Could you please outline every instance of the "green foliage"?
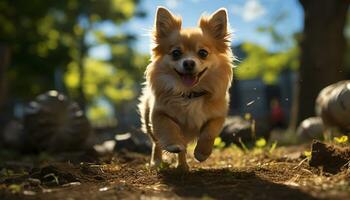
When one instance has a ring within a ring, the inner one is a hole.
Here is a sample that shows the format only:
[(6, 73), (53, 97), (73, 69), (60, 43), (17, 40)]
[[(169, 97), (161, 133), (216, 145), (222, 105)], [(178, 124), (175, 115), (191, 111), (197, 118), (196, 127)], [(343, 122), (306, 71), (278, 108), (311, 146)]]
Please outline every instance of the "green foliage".
[(267, 153), (272, 154), (276, 148), (277, 146), (277, 141), (272, 142), (271, 145), (268, 144), (265, 138), (259, 138), (259, 139), (255, 141), (255, 145), (253, 149), (256, 153), (269, 152)]
[[(103, 61), (90, 58), (85, 59), (83, 64), (85, 72), (85, 76), (83, 81), (83, 85), (86, 97), (88, 100), (90, 102), (98, 98), (103, 96), (110, 100), (116, 104), (122, 102), (120, 101), (129, 100), (135, 97), (135, 91), (134, 86), (135, 80), (129, 73), (126, 69), (116, 69), (111, 63)], [(77, 62), (71, 62), (68, 66), (68, 68), (64, 78), (65, 78), (65, 83), (69, 91), (73, 96), (76, 95), (77, 90), (79, 86), (79, 70)]]
[(242, 148), (245, 153), (248, 153), (249, 151), (248, 147), (245, 145), (241, 138), (239, 138), (239, 142)]
[(236, 74), (239, 79), (252, 79), (262, 77), (263, 81), (268, 84), (272, 84), (276, 83), (278, 76), (282, 70), (288, 68), (295, 71), (298, 67), (298, 49), (295, 47), (291, 48), (286, 51), (273, 54), (269, 52), (264, 48), (258, 45), (249, 43), (242, 43), (242, 49), (248, 56), (240, 63), (236, 69)]
[(311, 151), (304, 151), (304, 155), (309, 161), (311, 159), (312, 153)]
[(107, 108), (102, 106), (97, 106), (96, 104), (94, 105), (89, 107), (87, 114), (91, 121), (95, 123), (100, 121), (104, 121), (108, 119), (110, 117), (110, 113), (108, 109)]
[[(299, 50), (296, 44), (297, 34), (292, 37), (282, 34), (278, 31), (276, 27), (284, 21), (288, 15), (288, 12), (284, 11), (280, 11), (274, 16), (269, 20), (269, 24), (262, 26), (258, 27), (257, 31), (262, 34), (267, 34), (272, 40), (274, 45), (286, 50), (272, 53), (263, 47), (258, 45), (247, 42), (242, 44), (242, 51), (248, 56), (240, 63), (236, 69), (237, 79), (250, 79), (261, 78), (267, 84), (276, 84), (278, 76), (283, 69), (297, 70), (299, 65), (299, 60), (298, 58)], [(293, 47), (289, 47), (291, 42)]]
[[(82, 95), (78, 90), (83, 87), (82, 91), (86, 93), (87, 103), (92, 103), (95, 98), (102, 93), (113, 101), (119, 101), (132, 98), (135, 90), (131, 80), (141, 79), (145, 57), (134, 52), (130, 47), (135, 38), (133, 36), (121, 32), (113, 36), (107, 36), (94, 27), (106, 21), (111, 21), (118, 25), (125, 22), (134, 16), (144, 15), (135, 8), (140, 0), (71, 0), (57, 1), (35, 0), (30, 2), (22, 0), (17, 1), (3, 0), (0, 4), (0, 22), (3, 27), (0, 31), (0, 45), (10, 46), (11, 52), (11, 65), (7, 73), (10, 89), (17, 98), (31, 98), (35, 95), (55, 87), (55, 72), (66, 73), (64, 77), (67, 89), (73, 97), (77, 98)], [(106, 44), (113, 50), (111, 60), (101, 61), (94, 60), (88, 57), (88, 51), (91, 47)], [(87, 43), (87, 38), (89, 34), (95, 38), (93, 42)]]
[(279, 142), (275, 141), (271, 144), (270, 150), (269, 148), (269, 153), (272, 154), (276, 148), (278, 143)]
[(258, 27), (257, 31), (262, 33), (266, 33), (270, 35), (275, 44), (283, 45), (287, 43), (288, 38), (284, 35), (278, 32), (276, 28), (280, 23), (284, 23), (283, 22), (288, 16), (288, 12), (284, 11), (277, 13), (277, 15), (272, 18), (267, 26), (262, 26)]
[(8, 187), (8, 189), (11, 193), (16, 194), (21, 192), (22, 188), (23, 187), (19, 184), (10, 184)]
[(344, 135), (339, 137), (334, 137), (333, 139), (335, 143), (340, 144), (347, 144), (348, 142), (348, 136)]
[(159, 166), (158, 166), (156, 170), (158, 171), (162, 171), (170, 169), (170, 163), (162, 161), (161, 162)]
[(255, 141), (255, 147), (260, 148), (264, 148), (265, 147), (267, 143), (265, 139), (263, 138), (259, 138), (259, 139)]
[(221, 149), (223, 149), (225, 146), (226, 145), (224, 141), (221, 141), (223, 140), (219, 137), (216, 137), (214, 141), (214, 148)]

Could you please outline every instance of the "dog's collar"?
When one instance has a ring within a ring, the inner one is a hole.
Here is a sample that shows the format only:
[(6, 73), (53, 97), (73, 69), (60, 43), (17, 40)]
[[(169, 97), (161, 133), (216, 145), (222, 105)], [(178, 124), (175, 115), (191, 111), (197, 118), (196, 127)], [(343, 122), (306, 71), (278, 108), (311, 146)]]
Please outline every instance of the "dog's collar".
[(193, 91), (193, 92), (186, 93), (182, 94), (182, 97), (188, 99), (192, 99), (200, 97), (206, 95), (207, 93), (206, 91), (196, 92)]

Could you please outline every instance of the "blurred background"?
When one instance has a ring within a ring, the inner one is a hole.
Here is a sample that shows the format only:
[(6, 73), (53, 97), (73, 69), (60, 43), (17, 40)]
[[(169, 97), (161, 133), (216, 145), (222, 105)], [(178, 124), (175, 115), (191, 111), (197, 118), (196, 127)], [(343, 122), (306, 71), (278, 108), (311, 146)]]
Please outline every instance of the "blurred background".
[[(320, 90), (330, 84), (350, 77), (350, 21), (349, 0), (222, 0), (218, 1), (202, 0), (69, 0), (60, 1), (34, 0), (29, 2), (24, 0), (0, 0), (0, 133), (3, 133), (3, 144), (10, 140), (12, 135), (26, 128), (26, 118), (35, 111), (36, 105), (32, 101), (41, 102), (36, 97), (42, 93), (60, 98), (59, 93), (64, 94), (67, 99), (77, 102), (96, 136), (131, 132), (139, 130), (140, 122), (136, 107), (142, 84), (144, 80), (143, 74), (150, 57), (150, 35), (157, 6), (165, 6), (178, 15), (182, 16), (184, 27), (195, 26), (202, 13), (211, 13), (223, 6), (229, 11), (229, 19), (233, 34), (232, 49), (237, 59), (231, 97), (230, 116), (240, 116), (246, 120), (253, 119), (256, 123), (257, 133), (267, 138), (274, 128), (294, 130), (299, 122), (314, 115), (315, 100)], [(38, 121), (52, 117), (43, 114)], [(60, 121), (57, 116), (53, 121)], [(40, 130), (46, 127), (36, 127)]]

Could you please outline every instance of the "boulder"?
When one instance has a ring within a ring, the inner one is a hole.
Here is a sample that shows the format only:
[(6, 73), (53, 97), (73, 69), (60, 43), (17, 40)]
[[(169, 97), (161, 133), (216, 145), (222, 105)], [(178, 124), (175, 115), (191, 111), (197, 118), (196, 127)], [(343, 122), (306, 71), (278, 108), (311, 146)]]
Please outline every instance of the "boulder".
[(149, 154), (151, 151), (152, 144), (148, 136), (145, 134), (140, 130), (135, 129), (131, 131), (121, 134), (116, 134), (115, 137), (116, 142), (115, 149), (117, 151), (126, 150), (134, 152), (143, 153)]
[(78, 105), (78, 104), (70, 100), (64, 95), (56, 91), (48, 91), (48, 92), (40, 95), (26, 106), (24, 113), (23, 125), (24, 131), (24, 146), (26, 151), (37, 151), (60, 152), (83, 150), (92, 146), (88, 142), (92, 134), (92, 128), (82, 109)]
[(350, 80), (344, 80), (346, 81), (341, 81), (334, 84), (328, 86), (321, 91), (318, 96), (316, 100), (316, 108), (315, 106), (317, 116), (321, 117), (326, 128), (330, 128), (333, 127), (344, 132), (350, 131)]
[(240, 144), (240, 140), (245, 143), (248, 142), (253, 141), (254, 137), (252, 130), (252, 122), (244, 119), (242, 117), (238, 116), (231, 116), (226, 118), (223, 129), (220, 135), (221, 139), (225, 142), (226, 145), (235, 144)]
[(321, 140), (323, 137), (323, 136), (325, 129), (322, 119), (319, 117), (310, 117), (301, 122), (297, 130), (297, 134), (299, 139), (304, 142), (312, 141), (313, 139), (317, 139)]

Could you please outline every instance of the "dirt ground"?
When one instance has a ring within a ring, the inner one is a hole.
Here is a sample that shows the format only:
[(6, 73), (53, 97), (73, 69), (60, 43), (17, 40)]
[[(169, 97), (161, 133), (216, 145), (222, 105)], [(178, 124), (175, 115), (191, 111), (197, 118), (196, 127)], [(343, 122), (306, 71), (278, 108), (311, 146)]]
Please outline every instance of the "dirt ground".
[[(350, 169), (334, 175), (325, 173), (320, 169), (311, 168), (308, 164), (308, 158), (304, 156), (304, 151), (309, 150), (309, 146), (278, 147), (271, 152), (267, 150), (257, 149), (245, 152), (235, 147), (223, 149), (215, 149), (212, 155), (206, 162), (198, 163), (191, 156), (189, 159), (190, 171), (185, 173), (175, 170), (173, 165), (166, 166), (158, 170), (151, 170), (148, 166), (149, 156), (145, 155), (127, 152), (96, 158), (96, 155), (90, 154), (64, 155), (53, 157), (48, 155), (17, 157), (11, 154), (1, 156), (0, 167), (0, 199), (40, 199), (44, 200), (53, 199), (81, 200), (86, 199), (186, 199), (262, 199), (266, 200), (275, 199), (350, 199)], [(169, 153), (167, 160), (174, 161), (173, 157)]]

